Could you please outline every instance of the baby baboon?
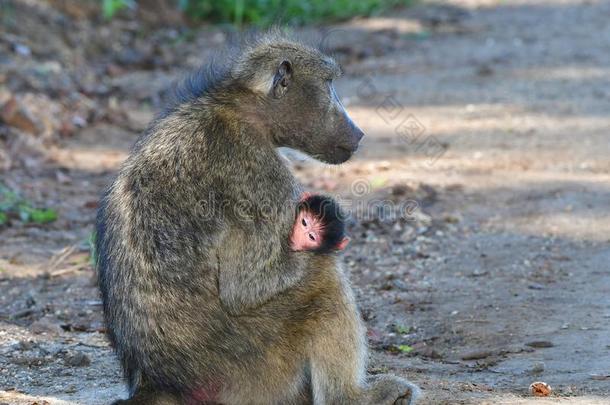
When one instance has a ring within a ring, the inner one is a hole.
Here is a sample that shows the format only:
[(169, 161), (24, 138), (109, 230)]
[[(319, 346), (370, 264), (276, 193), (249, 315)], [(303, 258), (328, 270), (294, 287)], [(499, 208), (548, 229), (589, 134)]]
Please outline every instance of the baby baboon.
[(300, 202), (297, 208), (297, 215), (291, 235), (291, 249), (295, 251), (312, 251), (318, 253), (329, 253), (342, 250), (348, 245), (349, 239), (345, 233), (345, 224), (344, 219), (345, 215), (338, 204), (331, 197), (305, 193)]
[[(332, 80), (341, 74), (336, 62), (315, 49), (271, 35), (245, 47), (238, 56), (207, 76), (195, 74), (177, 94), (177, 101), (153, 123), (139, 141), (101, 203), (98, 216), (97, 263), (107, 328), (123, 367), (130, 391), (126, 404), (378, 404), (411, 404), (418, 388), (395, 376), (365, 378), (366, 341), (350, 287), (334, 255), (291, 251), (289, 242), (301, 189), (277, 152), (276, 147), (293, 147), (325, 162), (338, 164), (350, 159), (363, 135), (344, 110), (333, 89)], [(271, 207), (265, 211), (251, 207)]]

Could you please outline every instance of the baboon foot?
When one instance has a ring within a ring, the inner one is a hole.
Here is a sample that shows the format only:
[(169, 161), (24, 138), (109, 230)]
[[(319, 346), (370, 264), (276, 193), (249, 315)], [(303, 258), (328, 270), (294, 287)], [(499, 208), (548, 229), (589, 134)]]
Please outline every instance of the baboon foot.
[(380, 375), (369, 378), (369, 398), (370, 404), (389, 405), (414, 405), (420, 393), (419, 387), (401, 378), (390, 375)]
[(393, 403), (393, 405), (411, 405), (415, 403), (416, 396), (413, 390), (414, 389), (409, 388), (404, 394), (404, 395), (399, 396)]

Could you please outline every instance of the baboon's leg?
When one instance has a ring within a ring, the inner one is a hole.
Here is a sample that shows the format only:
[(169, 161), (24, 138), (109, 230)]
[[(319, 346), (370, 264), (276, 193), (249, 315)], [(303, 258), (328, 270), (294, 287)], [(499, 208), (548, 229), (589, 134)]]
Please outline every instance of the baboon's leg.
[[(128, 399), (115, 401), (112, 405), (182, 405), (183, 401), (179, 398), (171, 394), (159, 391), (154, 388), (148, 383), (142, 381), (139, 376), (140, 376), (139, 372), (130, 370), (130, 390), (133, 394)], [(134, 374), (138, 376), (137, 378), (133, 378)]]
[(336, 302), (337, 312), (331, 315), (329, 319), (323, 320), (311, 343), (310, 353), (311, 380), (314, 405), (337, 404), (355, 404), (362, 395), (365, 384), (366, 350), (364, 330), (360, 322), (355, 306), (351, 301), (351, 296), (347, 296), (345, 302)]
[(182, 405), (183, 403), (180, 399), (167, 393), (151, 391), (144, 392), (139, 392), (130, 398), (125, 400), (119, 400), (114, 402), (113, 405)]
[(356, 308), (351, 290), (339, 271), (334, 275), (329, 271), (326, 282), (327, 286), (335, 285), (338, 290), (334, 293), (330, 292), (329, 297), (333, 299), (336, 311), (329, 313), (328, 319), (322, 320), (317, 335), (313, 338), (310, 350), (311, 377), (314, 405), (354, 404), (367, 405), (414, 405), (418, 390), (416, 386), (398, 377), (387, 375), (374, 376), (366, 378), (366, 362), (367, 354), (365, 338), (365, 331)]
[(283, 367), (287, 365), (291, 366), (293, 362), (287, 361), (275, 368), (268, 364), (260, 364), (267, 370), (260, 368), (244, 373), (236, 372), (231, 376), (232, 380), (229, 386), (219, 394), (218, 402), (224, 405), (307, 405), (311, 404), (308, 384), (301, 378), (303, 374), (300, 370), (285, 374)]

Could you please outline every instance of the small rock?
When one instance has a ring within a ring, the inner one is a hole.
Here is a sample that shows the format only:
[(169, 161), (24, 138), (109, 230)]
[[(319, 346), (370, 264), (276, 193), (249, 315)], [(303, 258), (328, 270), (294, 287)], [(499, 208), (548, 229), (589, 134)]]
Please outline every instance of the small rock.
[(54, 174), (56, 174), (56, 178), (59, 183), (64, 184), (70, 184), (72, 181), (71, 177), (66, 174), (60, 170), (59, 170)]
[(98, 205), (98, 201), (96, 200), (88, 200), (90, 201), (86, 201), (83, 205), (84, 208), (93, 209), (97, 209)]
[(26, 304), (28, 308), (34, 307), (36, 305), (36, 301), (34, 297), (32, 295), (28, 295), (27, 299), (26, 300)]
[(415, 354), (425, 358), (434, 359), (441, 359), (443, 358), (442, 354), (433, 348), (431, 347), (424, 347), (424, 348), (417, 350), (414, 351)]
[(383, 283), (379, 288), (382, 290), (387, 291), (388, 291), (393, 289), (394, 287), (391, 281)]
[(10, 315), (9, 319), (13, 319), (11, 320), (29, 317), (35, 313), (34, 309), (30, 308), (26, 308), (26, 309), (21, 310), (14, 313)]
[(49, 319), (44, 317), (34, 322), (30, 325), (30, 329), (31, 329), (33, 333), (40, 334), (45, 333), (58, 334), (62, 331), (59, 325), (53, 322)]
[(461, 220), (462, 219), (458, 216), (452, 215), (447, 215), (443, 218), (446, 223), (455, 224), (459, 223)]
[(40, 128), (37, 124), (35, 119), (31, 113), (14, 98), (10, 98), (0, 109), (0, 120), (9, 126), (14, 127), (31, 134), (36, 134), (40, 132)]
[(408, 285), (404, 281), (397, 279), (395, 279), (391, 281), (391, 282), (394, 288), (395, 288), (401, 291), (407, 291), (408, 289)]
[(392, 195), (397, 196), (402, 196), (406, 195), (411, 192), (412, 192), (412, 188), (406, 185), (398, 184), (394, 186), (393, 186), (391, 190)]
[(106, 66), (106, 71), (108, 75), (112, 77), (116, 77), (121, 75), (125, 73), (125, 69), (115, 64), (111, 63), (110, 64)]
[(91, 365), (91, 361), (89, 357), (83, 353), (78, 352), (76, 353), (66, 355), (64, 361), (67, 366), (76, 367), (83, 367)]
[(71, 324), (73, 323), (67, 323), (65, 324), (61, 324), (60, 326), (64, 331), (71, 332), (86, 332), (90, 330), (90, 328), (88, 324), (80, 323)]
[(494, 69), (490, 66), (486, 64), (479, 66), (476, 71), (476, 73), (478, 76), (485, 77), (490, 76), (494, 74)]
[(17, 44), (13, 44), (13, 51), (21, 56), (27, 57), (31, 56), (31, 49), (27, 46), (23, 44), (15, 43)]
[(83, 128), (87, 126), (87, 120), (81, 116), (80, 115), (76, 115), (72, 117), (72, 124), (77, 127), (79, 128)]
[(545, 371), (545, 364), (542, 362), (537, 362), (533, 364), (531, 369), (531, 373), (535, 374), (539, 374)]
[(549, 341), (542, 340), (540, 341), (533, 341), (526, 343), (526, 347), (527, 346), (535, 348), (547, 348), (554, 347), (554, 345), (553, 343)]
[(29, 340), (20, 340), (18, 344), (19, 350), (26, 351), (34, 349), (36, 346), (37, 348), (37, 344), (35, 341)]
[(489, 350), (477, 350), (475, 351), (469, 352), (462, 355), (461, 358), (463, 360), (477, 360), (486, 358), (491, 356), (495, 353)]
[(373, 343), (379, 343), (383, 341), (383, 336), (381, 332), (373, 328), (369, 328), (367, 331), (367, 336), (370, 342)]

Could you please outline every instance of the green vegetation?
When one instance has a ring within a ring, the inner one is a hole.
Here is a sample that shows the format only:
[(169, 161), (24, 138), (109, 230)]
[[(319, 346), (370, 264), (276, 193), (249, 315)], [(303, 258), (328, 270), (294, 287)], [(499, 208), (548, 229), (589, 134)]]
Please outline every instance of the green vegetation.
[(414, 350), (412, 346), (404, 344), (397, 345), (393, 344), (391, 344), (385, 348), (388, 352), (393, 353), (400, 354), (400, 353), (404, 354), (408, 354), (412, 352)]
[(43, 224), (55, 221), (58, 217), (57, 213), (55, 210), (48, 208), (35, 208), (32, 204), (4, 185), (0, 184), (0, 225), (8, 224), (9, 218), (15, 218), (26, 223), (32, 223)]
[(398, 345), (398, 350), (403, 353), (409, 353), (413, 351), (413, 347), (409, 346), (410, 345), (406, 345), (402, 344), (404, 345)]
[(89, 248), (89, 262), (92, 267), (95, 267), (97, 262), (97, 258), (96, 243), (95, 245), (97, 235), (96, 231), (92, 231), (89, 236), (88, 240), (87, 241)]
[(102, 0), (102, 13), (104, 17), (108, 19), (113, 17), (116, 13), (129, 5), (126, 0)]
[[(399, 5), (410, 5), (415, 0), (178, 0), (178, 7), (188, 16), (193, 19), (221, 23), (232, 23), (239, 26), (246, 23), (261, 26), (267, 26), (280, 23), (291, 24), (295, 25), (315, 22), (343, 20), (355, 16), (370, 16)], [(138, 0), (102, 0), (103, 15), (107, 18), (111, 18), (115, 13), (124, 8), (135, 4)]]
[(401, 325), (394, 325), (394, 329), (396, 333), (403, 334), (407, 334), (411, 332), (412, 332), (412, 328)]

